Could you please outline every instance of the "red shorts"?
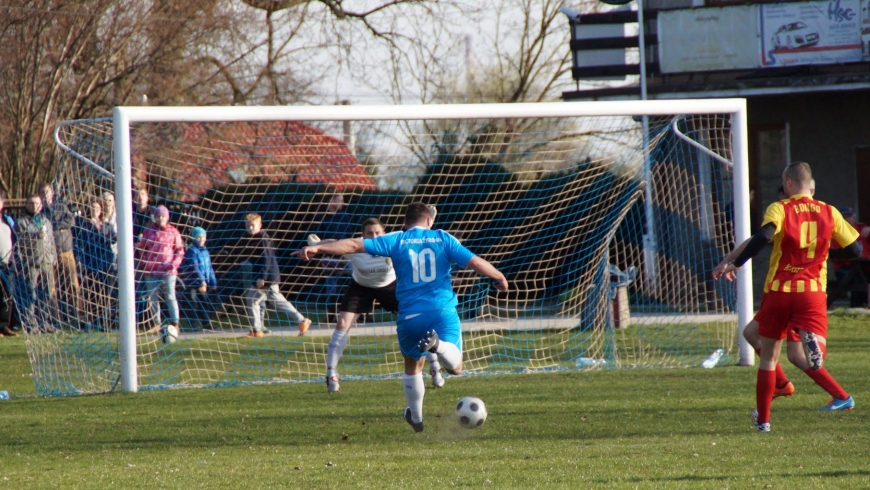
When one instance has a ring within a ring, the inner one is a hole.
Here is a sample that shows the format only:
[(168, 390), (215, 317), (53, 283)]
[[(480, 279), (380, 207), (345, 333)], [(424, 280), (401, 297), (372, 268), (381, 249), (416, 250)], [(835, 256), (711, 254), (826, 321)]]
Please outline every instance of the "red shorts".
[(821, 336), (827, 339), (827, 296), (824, 292), (810, 293), (794, 293), (768, 292), (763, 294), (761, 305), (754, 318), (759, 324), (759, 334), (765, 337), (781, 340), (788, 336), (789, 341), (800, 341), (799, 336), (795, 330), (799, 329), (811, 332)]

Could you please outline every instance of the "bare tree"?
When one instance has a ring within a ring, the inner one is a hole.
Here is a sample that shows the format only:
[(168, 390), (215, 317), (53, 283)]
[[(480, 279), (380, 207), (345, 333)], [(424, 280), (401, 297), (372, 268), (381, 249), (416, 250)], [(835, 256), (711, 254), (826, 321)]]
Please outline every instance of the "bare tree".
[[(467, 21), (462, 27), (463, 31), (453, 35), (454, 42), (438, 57), (443, 61), (429, 64), (436, 68), (418, 78), (416, 83), (429, 88), (422, 91), (434, 101), (449, 102), (536, 102), (559, 99), (561, 92), (574, 84), (571, 75), (570, 27), (566, 17), (560, 10), (565, 4), (564, 0), (484, 0), (465, 13)], [(571, 5), (576, 10), (585, 14), (614, 8), (592, 0), (577, 0)]]
[(560, 10), (568, 2), (574, 10), (584, 13), (599, 12), (615, 8), (595, 0), (482, 0), (464, 2), (403, 4), (400, 19), (390, 26), (390, 45), (375, 45), (382, 38), (365, 36), (339, 29), (332, 30), (342, 33), (341, 43), (344, 48), (333, 55), (353, 68), (349, 70), (356, 83), (375, 91), (398, 103), (511, 102), (557, 100), (563, 91), (574, 85), (571, 75), (570, 29), (567, 18)]
[[(431, 5), (426, 15), (409, 17), (404, 30), (414, 34), (411, 41), (397, 39), (400, 49), (380, 54), (377, 65), (390, 67), (385, 73), (379, 73), (373, 63), (366, 66), (358, 80), (375, 89), (389, 87), (389, 96), (398, 103), (413, 99), (428, 103), (535, 102), (557, 100), (564, 90), (574, 85), (571, 76), (570, 28), (567, 17), (561, 11), (564, 0), (485, 0), (471, 4), (451, 4), (451, 8)], [(451, 121), (425, 122), (423, 128), (411, 126), (418, 123), (405, 123), (404, 134), (413, 149), (412, 153), (425, 165), (443, 158), (443, 154), (469, 154), (488, 155), (502, 162), (510, 162), (516, 150), (524, 160), (529, 153), (537, 151), (553, 153), (552, 148), (570, 146), (566, 141), (575, 141), (578, 135), (566, 130), (555, 131), (550, 122), (539, 120), (475, 121), (473, 128)], [(595, 0), (577, 0), (571, 6), (580, 12), (587, 13), (613, 9)], [(551, 133), (564, 141), (544, 139), (530, 144), (526, 133), (541, 135)], [(559, 167), (561, 162), (531, 165), (533, 173)], [(546, 162), (546, 157), (532, 157), (534, 161)]]
[(554, 0), (523, 0), (515, 4), (512, 9), (504, 8), (507, 4), (500, 0), (491, 0), (491, 8), (495, 13), (494, 32), (487, 37), (489, 48), (483, 54), (493, 63), (483, 65), (478, 72), (482, 80), (466, 89), (470, 96), (478, 99), (503, 102), (535, 101), (550, 100), (560, 95), (557, 91), (566, 86), (571, 80), (566, 76), (570, 71), (571, 53), (569, 47), (570, 32), (564, 15), (560, 11), (563, 2)]
[(342, 29), (395, 47), (400, 36), (397, 17), (409, 6), (429, 4), (430, 0), (389, 0), (368, 3), (366, 10), (351, 10), (336, 0), (205, 0), (196, 2), (121, 0), (24, 0), (16, 6), (0, 6), (0, 125), (0, 189), (12, 197), (23, 196), (35, 189), (37, 182), (51, 178), (58, 154), (51, 135), (58, 121), (108, 115), (113, 106), (146, 103), (169, 105), (210, 104), (280, 104), (323, 101), (317, 85), (334, 75), (341, 66), (333, 56), (342, 46)]
[(400, 20), (411, 13), (419, 15), (428, 11), (429, 5), (438, 4), (437, 0), (391, 0), (364, 3), (365, 9), (351, 9), (344, 2), (333, 0), (241, 0), (249, 9), (237, 11), (244, 16), (236, 22), (231, 32), (220, 44), (201, 49), (194, 60), (205, 65), (210, 74), (202, 79), (202, 85), (213, 87), (215, 83), (221, 90), (212, 90), (217, 103), (246, 104), (285, 104), (302, 102), (321, 103), (332, 95), (323, 89), (345, 68), (357, 70), (374, 57), (372, 51), (393, 52), (400, 50), (401, 42), (412, 42)]
[[(114, 105), (131, 105), (139, 102), (147, 87), (169, 87), (182, 70), (188, 46), (205, 41), (214, 33), (218, 20), (216, 2), (196, 2), (194, 6), (180, 8), (170, 1), (142, 2), (136, 0), (30, 0), (17, 7), (0, 7), (0, 66), (0, 118), (5, 122), (0, 129), (0, 188), (11, 196), (22, 196), (34, 190), (38, 182), (51, 178), (58, 154), (52, 139), (54, 125), (61, 120), (107, 115)], [(184, 71), (185, 76), (196, 76), (189, 71)], [(166, 98), (172, 99), (178, 95), (173, 93)]]

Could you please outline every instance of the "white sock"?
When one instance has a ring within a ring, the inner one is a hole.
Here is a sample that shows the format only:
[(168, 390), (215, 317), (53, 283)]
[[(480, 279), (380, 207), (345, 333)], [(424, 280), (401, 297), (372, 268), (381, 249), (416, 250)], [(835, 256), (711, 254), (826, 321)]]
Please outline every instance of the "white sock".
[(334, 330), (332, 337), (328, 345), (328, 350), (326, 359), (327, 371), (327, 377), (337, 375), (337, 367), (339, 360), (343, 353), (348, 341), (348, 332), (346, 331)]
[(436, 352), (438, 356), (448, 370), (452, 370), (461, 364), (462, 358), (462, 354), (458, 347), (455, 344), (441, 340)]
[(403, 374), (403, 387), (407, 405), (410, 409), (412, 422), (418, 423), (423, 421), (423, 400), (425, 392), (425, 387), (422, 372), (414, 375)]
[(437, 354), (430, 352), (426, 354), (426, 358), (430, 365), (430, 371), (435, 370), (440, 370), (440, 365)]

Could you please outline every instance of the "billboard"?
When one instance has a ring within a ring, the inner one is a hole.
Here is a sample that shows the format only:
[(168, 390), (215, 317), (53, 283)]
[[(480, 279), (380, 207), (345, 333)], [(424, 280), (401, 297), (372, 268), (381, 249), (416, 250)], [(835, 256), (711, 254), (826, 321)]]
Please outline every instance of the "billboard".
[(780, 2), (784, 0), (705, 0), (704, 5), (708, 7), (715, 7), (728, 6), (752, 4), (773, 3)]
[(861, 0), (861, 30), (862, 34), (863, 56), (865, 60), (870, 60), (870, 0)]
[[(659, 65), (662, 73), (675, 73), (751, 69), (799, 65), (852, 63), (870, 59), (870, 0), (827, 0), (787, 3), (757, 3), (715, 8), (687, 9), (659, 11), (657, 21)], [(726, 0), (720, 5), (730, 5)]]
[(674, 10), (658, 12), (658, 44), (660, 68), (663, 73), (744, 69), (750, 69), (759, 67), (757, 22), (759, 6), (741, 6), (737, 7)]
[(862, 44), (860, 22), (861, 0), (831, 0), (820, 2), (795, 3), (763, 5), (759, 7), (759, 25), (761, 40), (761, 66), (768, 67), (813, 64), (826, 64), (856, 62), (862, 60)]

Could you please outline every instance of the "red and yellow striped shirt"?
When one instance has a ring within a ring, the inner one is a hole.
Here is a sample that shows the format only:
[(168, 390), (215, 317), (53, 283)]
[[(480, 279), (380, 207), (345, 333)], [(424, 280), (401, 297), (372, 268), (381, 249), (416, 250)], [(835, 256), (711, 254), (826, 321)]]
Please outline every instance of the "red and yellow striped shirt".
[(769, 268), (765, 283), (764, 292), (806, 293), (826, 291), (827, 275), (827, 260), (830, 243), (832, 238), (845, 248), (858, 238), (858, 234), (850, 224), (845, 221), (837, 209), (806, 194), (797, 194), (786, 200), (774, 202), (767, 208), (762, 226), (772, 223), (776, 226)]

